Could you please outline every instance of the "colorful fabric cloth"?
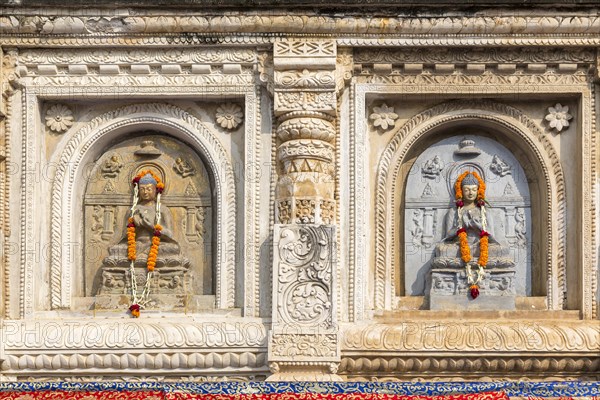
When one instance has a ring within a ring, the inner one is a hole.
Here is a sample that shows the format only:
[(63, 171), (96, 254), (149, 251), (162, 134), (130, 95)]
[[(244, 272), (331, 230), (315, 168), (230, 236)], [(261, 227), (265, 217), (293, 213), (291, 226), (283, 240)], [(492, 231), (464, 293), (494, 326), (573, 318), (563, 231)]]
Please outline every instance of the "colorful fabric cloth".
[(372, 399), (391, 400), (506, 400), (507, 396), (512, 400), (568, 400), (572, 398), (579, 400), (600, 400), (600, 382), (578, 381), (546, 382), (529, 382), (506, 381), (502, 382), (205, 382), (201, 383), (185, 382), (89, 382), (82, 383), (70, 382), (10, 382), (0, 383), (0, 400), (72, 399), (85, 400), (105, 399), (112, 400), (152, 399), (181, 400), (189, 399), (250, 400), (300, 399), (305, 400), (368, 400)]
[(316, 393), (288, 393), (266, 394), (204, 394), (180, 392), (176, 391), (171, 392), (153, 391), (77, 391), (55, 390), (31, 391), (30, 392), (12, 391), (0, 392), (0, 400), (7, 400), (118, 400), (194, 400), (198, 399), (207, 400), (509, 400), (504, 392), (494, 392), (444, 396), (417, 396), (369, 393), (324, 394)]

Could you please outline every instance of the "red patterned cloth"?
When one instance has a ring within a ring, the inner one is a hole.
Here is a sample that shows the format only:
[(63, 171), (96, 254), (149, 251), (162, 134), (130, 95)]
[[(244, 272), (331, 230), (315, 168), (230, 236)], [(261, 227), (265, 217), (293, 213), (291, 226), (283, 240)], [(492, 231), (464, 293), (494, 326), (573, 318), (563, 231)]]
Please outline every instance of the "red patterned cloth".
[(416, 396), (385, 394), (357, 393), (349, 394), (290, 393), (268, 394), (198, 394), (181, 392), (145, 391), (72, 391), (56, 390), (58, 391), (14, 392), (0, 392), (0, 400), (61, 400), (65, 399), (82, 400), (136, 400), (140, 399), (147, 400), (223, 400), (509, 400), (508, 396), (502, 392), (495, 392), (441, 396)]

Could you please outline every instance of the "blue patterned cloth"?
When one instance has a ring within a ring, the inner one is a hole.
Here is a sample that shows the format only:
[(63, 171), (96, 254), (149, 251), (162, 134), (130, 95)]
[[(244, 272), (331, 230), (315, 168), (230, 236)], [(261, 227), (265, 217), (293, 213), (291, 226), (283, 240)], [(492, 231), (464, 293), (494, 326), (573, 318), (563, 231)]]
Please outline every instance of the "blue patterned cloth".
[(26, 382), (8, 383), (0, 383), (0, 392), (11, 391), (44, 391), (61, 390), (84, 391), (100, 391), (104, 390), (129, 391), (151, 390), (169, 392), (187, 392), (195, 394), (273, 394), (289, 392), (298, 393), (329, 393), (333, 394), (354, 393), (385, 393), (403, 395), (439, 395), (462, 394), (492, 391), (503, 391), (509, 396), (566, 397), (600, 396), (600, 382), (562, 381), (564, 382), (447, 382), (421, 383), (388, 382), (384, 383), (358, 382), (253, 382), (246, 383), (230, 382), (198, 383), (132, 383), (103, 382), (87, 383), (49, 382), (30, 383)]

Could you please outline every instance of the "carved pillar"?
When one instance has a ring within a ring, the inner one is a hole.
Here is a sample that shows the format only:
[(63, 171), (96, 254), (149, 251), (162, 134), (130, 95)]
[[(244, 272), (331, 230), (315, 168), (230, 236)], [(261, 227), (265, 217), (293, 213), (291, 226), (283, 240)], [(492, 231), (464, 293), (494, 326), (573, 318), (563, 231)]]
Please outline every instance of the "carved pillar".
[(9, 155), (9, 122), (7, 118), (10, 116), (9, 99), (13, 92), (13, 87), (16, 77), (15, 70), (17, 53), (16, 50), (7, 51), (4, 49), (0, 48), (0, 138), (0, 283), (0, 316), (7, 316), (10, 308), (10, 287), (8, 279), (9, 274), (8, 267), (6, 260), (6, 238), (10, 235), (8, 219), (8, 204), (9, 176), (6, 172), (7, 158)]
[(276, 41), (273, 56), (275, 112), (277, 120), (277, 164), (279, 177), (276, 189), (276, 223), (274, 234), (273, 311), (269, 347), (269, 362), (273, 374), (269, 380), (341, 380), (336, 374), (340, 358), (336, 305), (337, 299), (337, 269), (335, 213), (335, 121), (337, 108), (336, 91), (336, 46), (333, 40), (290, 40)]

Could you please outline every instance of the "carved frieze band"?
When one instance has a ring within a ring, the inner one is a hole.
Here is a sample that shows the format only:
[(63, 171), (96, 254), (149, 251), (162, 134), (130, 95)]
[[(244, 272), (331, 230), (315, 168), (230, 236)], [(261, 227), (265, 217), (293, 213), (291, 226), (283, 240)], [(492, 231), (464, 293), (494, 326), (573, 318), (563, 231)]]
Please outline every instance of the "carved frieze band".
[(181, 64), (185, 65), (202, 64), (225, 64), (232, 65), (239, 64), (250, 65), (256, 63), (256, 53), (255, 49), (233, 48), (222, 48), (216, 49), (204, 47), (190, 48), (144, 48), (137, 47), (129, 49), (119, 49), (101, 48), (91, 51), (87, 49), (71, 49), (67, 51), (43, 49), (25, 49), (20, 52), (20, 64), (27, 66), (52, 65), (75, 65), (79, 66), (86, 65), (141, 65), (145, 64), (156, 65), (168, 65)]
[(458, 357), (402, 356), (379, 357), (366, 355), (343, 356), (339, 368), (339, 374), (350, 380), (362, 379), (379, 381), (384, 380), (406, 380), (407, 376), (429, 380), (447, 380), (452, 376), (460, 379), (490, 377), (505, 378), (509, 375), (511, 379), (547, 379), (553, 376), (558, 380), (562, 380), (566, 377), (595, 379), (600, 368), (600, 359), (592, 355), (586, 356), (539, 356), (528, 354), (517, 358), (513, 355), (483, 356), (475, 355), (471, 357), (464, 355)]
[(483, 321), (479, 320), (459, 321), (447, 320), (443, 321), (415, 320), (395, 324), (347, 325), (342, 328), (342, 351), (346, 354), (357, 354), (362, 351), (366, 352), (383, 351), (391, 355), (395, 352), (444, 351), (467, 352), (496, 352), (500, 357), (503, 353), (512, 355), (516, 352), (554, 353), (559, 352), (576, 352), (585, 356), (595, 354), (600, 346), (600, 326), (594, 321), (584, 322), (575, 320), (567, 321), (563, 320), (550, 320), (533, 322), (525, 320), (516, 320), (505, 322), (495, 320)]
[(547, 48), (524, 47), (515, 49), (505, 49), (491, 48), (474, 51), (472, 49), (456, 48), (404, 49), (400, 50), (380, 49), (359, 49), (355, 51), (354, 58), (355, 63), (362, 64), (414, 64), (418, 63), (427, 64), (477, 64), (482, 63), (487, 65), (492, 64), (509, 64), (513, 63), (522, 64), (548, 64), (557, 65), (562, 64), (595, 63), (595, 50), (587, 48), (582, 49), (576, 48), (571, 49), (562, 47)]
[[(193, 33), (216, 33), (229, 32), (252, 33), (264, 32), (362, 34), (384, 34), (431, 35), (436, 37), (439, 44), (443, 38), (457, 42), (461, 36), (469, 35), (468, 39), (472, 41), (474, 36), (483, 33), (493, 38), (510, 36), (514, 40), (495, 43), (508, 45), (519, 43), (513, 38), (536, 34), (535, 42), (544, 43), (544, 34), (553, 35), (546, 40), (551, 43), (558, 37), (572, 37), (576, 35), (580, 42), (586, 38), (591, 43), (600, 29), (600, 16), (585, 14), (575, 16), (523, 15), (513, 15), (490, 17), (485, 16), (443, 17), (357, 17), (353, 18), (318, 15), (279, 15), (273, 14), (213, 16), (192, 14), (178, 15), (117, 15), (113, 16), (91, 15), (80, 16), (38, 15), (30, 11), (25, 15), (15, 15), (14, 9), (1, 9), (0, 18), (4, 35), (27, 34), (59, 35), (72, 34), (93, 36), (100, 34), (163, 34), (177, 32), (184, 32), (192, 34), (169, 42), (174, 45), (194, 44), (204, 38), (199, 36), (194, 40)], [(284, 54), (307, 53), (319, 51), (331, 51), (325, 46), (318, 48), (302, 48), (295, 43), (289, 46), (285, 43), (277, 49)], [(374, 38), (372, 43), (382, 45), (382, 38)], [(344, 44), (351, 44), (356, 38), (347, 38)], [(213, 37), (203, 39), (208, 43)]]
[[(5, 357), (1, 372), (7, 375), (28, 373), (36, 376), (55, 373), (59, 370), (66, 370), (75, 375), (86, 374), (88, 370), (101, 370), (106, 374), (122, 373), (127, 370), (146, 369), (173, 374), (173, 370), (205, 370), (218, 374), (221, 369), (238, 368), (241, 372), (260, 371), (267, 372), (266, 328), (260, 319), (205, 322), (199, 323), (188, 321), (184, 323), (174, 323), (167, 320), (117, 323), (105, 320), (64, 320), (59, 324), (52, 320), (20, 321), (3, 321), (1, 340)], [(98, 350), (92, 353), (79, 351), (83, 348)]]

